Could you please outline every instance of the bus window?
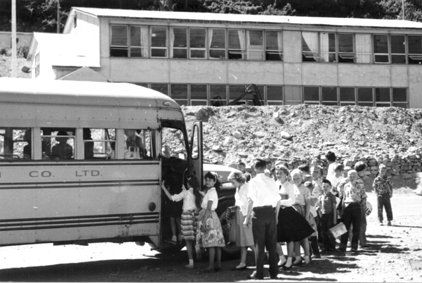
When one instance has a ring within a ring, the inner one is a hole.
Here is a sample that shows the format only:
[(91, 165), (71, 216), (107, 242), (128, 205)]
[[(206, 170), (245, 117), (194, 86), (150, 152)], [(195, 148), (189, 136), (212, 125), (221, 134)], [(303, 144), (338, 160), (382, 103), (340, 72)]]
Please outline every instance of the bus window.
[(0, 161), (15, 161), (23, 159), (27, 160), (31, 159), (31, 145), (30, 147), (31, 139), (31, 129), (22, 129), (4, 128), (0, 128)]
[(125, 145), (124, 149), (125, 149), (124, 159), (150, 159), (154, 157), (152, 151), (153, 145), (152, 134), (153, 132), (149, 130), (144, 130), (126, 129), (124, 130), (125, 140)]
[(84, 156), (84, 160), (99, 160), (114, 159), (115, 150), (116, 134), (116, 129), (96, 129), (84, 128), (83, 131), (84, 149), (85, 147)]
[(73, 160), (74, 158), (75, 138), (74, 133), (75, 133), (74, 129), (59, 129), (61, 130), (44, 128), (41, 129), (43, 149), (43, 159), (47, 159), (54, 160)]

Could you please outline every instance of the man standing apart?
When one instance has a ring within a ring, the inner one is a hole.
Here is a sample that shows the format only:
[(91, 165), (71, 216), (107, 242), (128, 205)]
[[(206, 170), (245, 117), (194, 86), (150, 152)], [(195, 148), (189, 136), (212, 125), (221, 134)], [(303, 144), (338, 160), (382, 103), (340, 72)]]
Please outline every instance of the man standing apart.
[(269, 253), (269, 271), (271, 279), (276, 279), (278, 272), (276, 247), (277, 241), (277, 217), (280, 205), (279, 203), (280, 197), (277, 186), (274, 179), (265, 175), (266, 164), (265, 160), (258, 160), (255, 164), (255, 170), (257, 174), (249, 183), (248, 208), (247, 217), (245, 218), (244, 225), (252, 225), (252, 230), (254, 238), (256, 270), (252, 274), (248, 276), (248, 279), (263, 279), (264, 275), (264, 269), (265, 247)]

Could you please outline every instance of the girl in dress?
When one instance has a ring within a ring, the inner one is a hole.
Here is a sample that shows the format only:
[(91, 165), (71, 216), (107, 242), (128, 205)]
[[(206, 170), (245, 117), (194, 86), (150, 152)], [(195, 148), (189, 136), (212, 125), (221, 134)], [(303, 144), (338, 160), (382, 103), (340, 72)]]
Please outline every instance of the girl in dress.
[(293, 255), (294, 243), (308, 238), (314, 231), (302, 215), (297, 212), (293, 207), (296, 201), (296, 195), (300, 193), (291, 181), (290, 175), (288, 169), (284, 166), (276, 166), (277, 183), (279, 187), (279, 192), (281, 197), (277, 228), (277, 243), (286, 242), (287, 244), (288, 259), (286, 260), (282, 252), (281, 246), (278, 244), (277, 248), (280, 256), (279, 264), (285, 270), (291, 269), (293, 262), (292, 263)]
[[(296, 210), (298, 212), (306, 219), (311, 226), (316, 225), (310, 211), (310, 205), (311, 207), (310, 198), (310, 193), (309, 189), (304, 186), (303, 181), (303, 175), (302, 171), (298, 169), (294, 169), (291, 173), (292, 178), (295, 186), (297, 190), (295, 190), (295, 194), (296, 198), (295, 203), (293, 206)], [(295, 242), (295, 251), (296, 257), (294, 265), (302, 265), (302, 259), (300, 255), (300, 245), (304, 250), (305, 255), (304, 258), (305, 265), (310, 263), (310, 258), (309, 241), (307, 237), (298, 242)]]
[[(199, 216), (197, 238), (197, 243), (200, 247), (208, 249), (209, 257), (209, 266), (203, 272), (208, 272), (217, 271), (221, 270), (221, 247), (225, 246), (224, 238), (219, 218), (215, 211), (218, 205), (218, 200), (217, 187), (219, 188), (218, 174), (209, 172), (205, 174), (205, 182), (206, 190), (201, 205), (202, 210), (200, 211)], [(217, 264), (213, 264), (215, 260)]]
[(236, 187), (235, 200), (235, 206), (237, 207), (234, 224), (237, 230), (236, 237), (235, 241), (237, 246), (241, 247), (241, 255), (240, 264), (235, 267), (234, 270), (242, 270), (246, 269), (246, 260), (247, 250), (249, 246), (253, 251), (254, 242), (251, 225), (245, 226), (243, 223), (245, 219), (247, 214), (248, 204), (248, 185), (246, 182), (246, 177), (239, 171), (232, 171), (228, 177), (228, 181), (229, 181)]
[(187, 253), (188, 253), (189, 263), (186, 267), (189, 268), (194, 268), (194, 262), (193, 258), (194, 248), (196, 229), (196, 219), (198, 210), (201, 206), (202, 196), (199, 192), (199, 185), (198, 181), (195, 176), (192, 175), (188, 177), (187, 176), (186, 181), (188, 189), (182, 184), (182, 192), (178, 194), (172, 195), (168, 191), (165, 186), (164, 180), (161, 187), (169, 199), (174, 202), (178, 202), (183, 200), (183, 211), (181, 217), (181, 231), (186, 243)]

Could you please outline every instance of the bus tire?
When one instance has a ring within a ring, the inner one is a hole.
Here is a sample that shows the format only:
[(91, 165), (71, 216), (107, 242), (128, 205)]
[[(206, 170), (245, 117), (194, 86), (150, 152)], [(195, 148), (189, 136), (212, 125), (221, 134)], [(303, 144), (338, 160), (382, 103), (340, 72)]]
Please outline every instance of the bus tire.
[(225, 247), (222, 247), (223, 254), (224, 254), (231, 257), (240, 256), (240, 247), (237, 246), (233, 244), (229, 244), (228, 238), (229, 234), (228, 223), (226, 217), (226, 213), (225, 213), (228, 207), (232, 206), (236, 203), (235, 202), (234, 200), (224, 200), (218, 207), (216, 211), (216, 212), (219, 217), (226, 245)]

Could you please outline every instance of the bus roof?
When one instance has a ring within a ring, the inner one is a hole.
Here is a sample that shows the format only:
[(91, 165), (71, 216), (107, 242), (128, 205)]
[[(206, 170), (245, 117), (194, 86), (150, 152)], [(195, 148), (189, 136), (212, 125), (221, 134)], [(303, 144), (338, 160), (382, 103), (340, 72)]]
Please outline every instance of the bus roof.
[(180, 109), (180, 106), (168, 96), (157, 91), (140, 86), (128, 83), (109, 83), (101, 82), (71, 81), (53, 80), (49, 81), (33, 79), (0, 78), (0, 103), (5, 102), (20, 102), (38, 104), (80, 105), (84, 106), (89, 105), (104, 106), (162, 108), (173, 108)]
[(0, 78), (0, 127), (51, 127), (51, 126), (72, 128), (79, 127), (119, 128), (134, 129), (146, 128), (157, 129), (160, 125), (160, 120), (171, 120), (184, 121), (183, 114), (179, 105), (169, 97), (159, 92), (143, 87), (127, 83), (116, 83), (73, 81), (24, 79)]

